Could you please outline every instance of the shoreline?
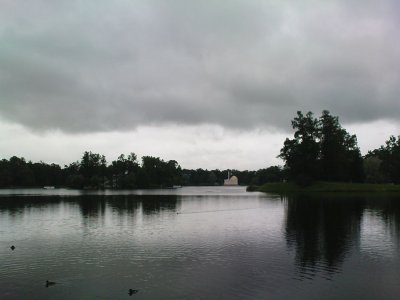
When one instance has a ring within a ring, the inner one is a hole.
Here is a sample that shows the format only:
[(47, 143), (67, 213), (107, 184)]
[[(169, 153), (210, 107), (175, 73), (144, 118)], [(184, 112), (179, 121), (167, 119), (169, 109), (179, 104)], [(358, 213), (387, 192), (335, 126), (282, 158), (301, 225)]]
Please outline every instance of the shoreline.
[(302, 187), (296, 184), (288, 182), (290, 183), (267, 183), (259, 187), (255, 186), (249, 186), (246, 190), (250, 192), (255, 191), (267, 193), (305, 193), (319, 193), (323, 192), (336, 193), (359, 193), (357, 192), (366, 193), (400, 193), (400, 184), (381, 184), (359, 183), (328, 182), (317, 182), (311, 185), (306, 187)]

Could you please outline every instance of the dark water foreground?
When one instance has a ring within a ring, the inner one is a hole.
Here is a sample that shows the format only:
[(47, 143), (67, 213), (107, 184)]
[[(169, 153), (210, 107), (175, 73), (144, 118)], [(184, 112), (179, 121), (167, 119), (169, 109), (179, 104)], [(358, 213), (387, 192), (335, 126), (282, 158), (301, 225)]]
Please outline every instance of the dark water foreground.
[[(88, 193), (64, 190), (44, 191), (40, 190), (0, 191), (0, 299), (281, 299), (400, 299), (400, 197), (380, 196), (331, 196), (327, 195), (284, 197), (245, 192), (243, 188), (185, 188), (171, 191), (99, 192)], [(137, 294), (128, 295), (129, 288), (140, 290)], [(47, 279), (58, 283), (45, 288)], [(15, 251), (9, 248), (15, 244)]]

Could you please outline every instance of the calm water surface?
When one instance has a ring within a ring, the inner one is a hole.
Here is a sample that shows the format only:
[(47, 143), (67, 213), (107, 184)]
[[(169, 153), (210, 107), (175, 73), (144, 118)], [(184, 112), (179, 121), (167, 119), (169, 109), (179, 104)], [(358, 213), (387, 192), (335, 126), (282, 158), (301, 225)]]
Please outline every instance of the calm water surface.
[[(339, 196), (325, 195), (280, 197), (272, 194), (246, 193), (243, 187), (191, 187), (174, 190), (86, 192), (60, 189), (52, 190), (0, 190), (0, 299), (127, 299), (131, 297), (137, 299), (400, 299), (400, 196)], [(45, 288), (46, 279), (57, 282), (53, 287)], [(139, 289), (138, 294), (128, 295), (128, 288)], [(10, 248), (11, 244), (17, 246), (13, 252)]]

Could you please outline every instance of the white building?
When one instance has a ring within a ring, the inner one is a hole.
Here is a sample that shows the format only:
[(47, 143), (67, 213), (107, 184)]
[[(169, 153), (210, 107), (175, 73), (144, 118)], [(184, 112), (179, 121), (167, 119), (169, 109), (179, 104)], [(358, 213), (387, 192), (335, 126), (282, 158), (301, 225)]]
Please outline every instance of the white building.
[(224, 186), (237, 186), (238, 184), (238, 178), (235, 176), (230, 176), (230, 172), (228, 170), (228, 178), (224, 180)]

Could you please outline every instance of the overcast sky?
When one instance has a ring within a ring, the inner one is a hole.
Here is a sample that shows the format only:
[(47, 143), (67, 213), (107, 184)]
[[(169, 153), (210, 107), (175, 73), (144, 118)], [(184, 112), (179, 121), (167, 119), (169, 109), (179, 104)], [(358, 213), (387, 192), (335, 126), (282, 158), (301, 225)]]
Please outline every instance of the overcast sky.
[(362, 152), (379, 147), (390, 136), (400, 134), (400, 2), (396, 0), (333, 0), (329, 1), (309, 0), (251, 0), (208, 1), (202, 0), (123, 0), (118, 1), (1, 0), (0, 7), (0, 155), (3, 159), (15, 154), (29, 159), (64, 164), (80, 159), (83, 151), (88, 150), (105, 154), (110, 162), (121, 153), (136, 152), (138, 156), (153, 155), (176, 160), (184, 167), (257, 169), (282, 162), (276, 158), (286, 136), (292, 136), (290, 122), (297, 110), (314, 111), (318, 116), (324, 108), (337, 116), (350, 133), (356, 133)]

